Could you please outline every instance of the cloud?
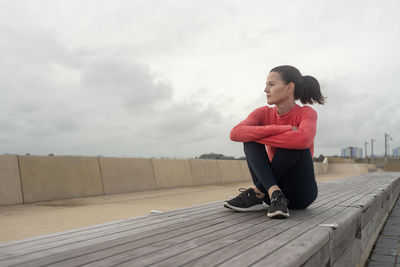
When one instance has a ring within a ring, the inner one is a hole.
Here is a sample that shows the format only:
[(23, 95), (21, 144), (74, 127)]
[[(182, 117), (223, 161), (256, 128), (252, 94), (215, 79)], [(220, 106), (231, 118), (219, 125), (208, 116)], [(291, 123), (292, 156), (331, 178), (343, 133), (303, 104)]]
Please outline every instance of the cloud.
[(0, 85), (2, 96), (0, 100), (0, 144), (4, 152), (48, 154), (114, 155), (188, 157), (213, 152), (237, 156), (243, 156), (241, 145), (229, 141), (229, 130), (254, 109), (266, 103), (263, 88), (267, 72), (276, 65), (289, 64), (296, 66), (305, 74), (314, 76), (320, 80), (323, 92), (328, 97), (326, 106), (315, 106), (319, 115), (315, 152), (326, 154), (339, 154), (341, 147), (352, 145), (362, 146), (364, 141), (377, 139), (375, 151), (382, 152), (384, 131), (393, 135), (392, 147), (400, 144), (396, 135), (400, 130), (396, 119), (400, 116), (398, 104), (397, 73), (400, 66), (399, 37), (399, 1), (386, 1), (379, 3), (360, 1), (347, 2), (329, 1), (319, 4), (313, 1), (246, 2), (238, 1), (147, 1), (137, 1), (33, 2), (9, 2), (0, 4)]
[(85, 61), (81, 73), (81, 85), (88, 88), (93, 95), (95, 99), (103, 97), (108, 102), (114, 102), (114, 104), (120, 104), (139, 113), (142, 109), (147, 109), (163, 101), (171, 101), (173, 92), (171, 86), (168, 82), (157, 77), (153, 77), (153, 75), (148, 67), (129, 60), (114, 58), (92, 57)]
[[(168, 79), (152, 71), (150, 67), (129, 58), (121, 58), (111, 52), (80, 54), (76, 51), (54, 54), (48, 58), (44, 57), (35, 68), (30, 68), (38, 59), (21, 55), (19, 49), (7, 51), (15, 56), (15, 64), (25, 76), (20, 80), (16, 77), (17, 73), (2, 81), (8, 97), (2, 99), (4, 113), (0, 116), (0, 128), (3, 133), (2, 139), (4, 152), (43, 154), (53, 153), (58, 154), (104, 155), (157, 156), (196, 156), (207, 140), (220, 135), (223, 117), (215, 106), (222, 101), (210, 101), (204, 93), (202, 97), (198, 93), (206, 89), (199, 89), (191, 96), (198, 99), (174, 100), (174, 87)], [(56, 42), (51, 43), (45, 40), (46, 46), (37, 45), (36, 52), (45, 54), (45, 49), (67, 51)], [(187, 143), (196, 144), (194, 151), (187, 151), (181, 146)], [(71, 64), (65, 57), (76, 57), (75, 64)], [(9, 71), (4, 65), (0, 72), (5, 74)], [(179, 152), (173, 149), (180, 146)]]
[(370, 85), (376, 77), (366, 78), (362, 81), (357, 79), (359, 77), (343, 76), (331, 81), (325, 81), (321, 83), (327, 93), (327, 105), (316, 107), (319, 113), (318, 124), (318, 136), (316, 144), (320, 151), (330, 151), (331, 153), (340, 154), (339, 148), (354, 145), (364, 149), (364, 142), (370, 142), (371, 138), (376, 139), (374, 152), (381, 153), (384, 151), (384, 132), (395, 133), (400, 130), (399, 125), (396, 123), (398, 114), (400, 114), (400, 108), (392, 98), (396, 93), (394, 92), (388, 93), (383, 81), (381, 90), (371, 90)]

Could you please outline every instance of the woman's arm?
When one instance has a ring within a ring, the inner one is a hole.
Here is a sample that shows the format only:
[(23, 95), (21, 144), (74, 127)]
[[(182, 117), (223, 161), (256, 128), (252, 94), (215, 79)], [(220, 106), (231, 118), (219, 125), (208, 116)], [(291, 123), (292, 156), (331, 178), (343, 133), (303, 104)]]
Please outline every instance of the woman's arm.
[(291, 125), (263, 125), (265, 116), (267, 116), (265, 107), (262, 107), (255, 110), (243, 121), (238, 124), (231, 130), (230, 137), (232, 141), (242, 142), (246, 142), (255, 141), (259, 139), (274, 135), (282, 134), (282, 133), (293, 130)]
[(280, 148), (295, 149), (305, 149), (311, 147), (316, 133), (317, 113), (313, 109), (309, 108), (305, 112), (302, 116), (300, 124), (297, 130), (295, 129), (292, 131), (284, 132), (284, 133), (259, 139), (254, 142), (260, 143), (274, 147)]

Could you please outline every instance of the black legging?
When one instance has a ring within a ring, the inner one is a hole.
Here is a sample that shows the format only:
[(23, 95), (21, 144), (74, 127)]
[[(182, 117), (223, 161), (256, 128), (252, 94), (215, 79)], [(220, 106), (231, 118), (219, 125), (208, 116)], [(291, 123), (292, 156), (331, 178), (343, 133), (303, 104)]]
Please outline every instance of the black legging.
[(271, 163), (269, 159), (264, 145), (259, 143), (251, 142), (246, 142), (244, 145), (244, 150), (249, 169), (255, 186), (261, 191), (265, 193), (264, 202), (270, 205), (270, 200), (267, 191), (272, 185), (278, 185), (286, 197), (289, 201), (288, 208), (293, 209), (305, 209), (317, 198), (318, 190), (315, 178), (313, 162), (310, 150), (306, 149), (299, 150), (295, 149), (277, 149)]

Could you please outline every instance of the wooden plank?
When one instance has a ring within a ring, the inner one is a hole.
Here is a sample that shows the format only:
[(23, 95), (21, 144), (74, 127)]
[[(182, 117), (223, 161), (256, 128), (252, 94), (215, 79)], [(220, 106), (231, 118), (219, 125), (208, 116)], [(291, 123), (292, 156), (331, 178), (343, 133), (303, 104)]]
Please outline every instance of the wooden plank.
[(330, 239), (330, 233), (331, 229), (321, 228), (315, 228), (306, 232), (300, 236), (284, 246), (280, 248), (273, 253), (252, 265), (255, 267), (262, 266), (301, 266), (306, 262), (315, 254), (321, 249), (329, 243)]
[(358, 239), (362, 237), (356, 235), (361, 235), (361, 225), (360, 218), (361, 212), (359, 209), (351, 208), (347, 208), (340, 212), (334, 217), (324, 222), (328, 224), (334, 223), (338, 225), (334, 232), (331, 243), (331, 258), (334, 263), (337, 259), (354, 239)]
[(328, 203), (333, 201), (337, 203), (340, 203), (341, 200), (342, 202), (341, 198), (351, 195), (351, 196), (357, 191), (362, 190), (368, 187), (368, 185), (366, 185), (356, 189), (349, 189), (349, 187), (333, 192), (328, 198), (322, 199), (317, 199), (308, 209), (319, 205)]
[[(17, 261), (22, 262), (25, 260), (40, 258), (57, 253), (61, 253), (75, 248), (84, 252), (83, 248), (93, 245), (95, 246), (100, 243), (108, 242), (114, 240), (117, 242), (121, 242), (127, 236), (143, 233), (145, 229), (148, 234), (152, 234), (153, 231), (159, 228), (163, 229), (164, 231), (168, 231), (169, 224), (160, 222), (154, 225), (131, 230), (114, 233), (109, 232), (107, 235), (99, 236), (95, 236), (91, 239), (88, 239), (86, 235), (83, 239), (78, 237), (72, 240), (61, 242), (56, 246), (52, 243), (45, 244), (47, 246), (35, 247), (29, 247), (22, 252), (13, 248), (1, 251), (2, 255), (1, 259), (5, 260), (13, 257), (5, 257), (4, 254), (14, 253), (19, 254)], [(197, 218), (198, 221), (212, 221), (209, 223), (219, 223), (218, 219), (225, 217), (228, 218), (236, 215), (234, 215), (227, 210), (219, 211), (208, 217), (201, 218)], [(184, 222), (196, 221), (196, 218), (180, 218), (170, 222), (174, 226)], [(243, 217), (246, 215), (242, 213), (235, 216)], [(4, 263), (1, 260), (0, 263)]]
[[(126, 232), (125, 237), (109, 240), (102, 240), (102, 242), (79, 244), (71, 244), (57, 248), (52, 248), (51, 252), (47, 250), (37, 255), (30, 255), (29, 257), (35, 257), (40, 259), (34, 262), (42, 264), (69, 258), (72, 255), (76, 257), (81, 255), (85, 256), (81, 258), (86, 261), (90, 259), (89, 253), (95, 253), (98, 251), (102, 251), (98, 254), (101, 258), (108, 253), (114, 253), (114, 251), (103, 251), (112, 247), (118, 250), (124, 250), (129, 244), (138, 240), (137, 244), (141, 246), (148, 245), (152, 245), (159, 242), (161, 240), (170, 238), (170, 231), (180, 226), (181, 229), (184, 225), (179, 222), (179, 223), (173, 225), (173, 229), (168, 228), (164, 225), (159, 225), (159, 227), (154, 230), (143, 232)], [(238, 214), (234, 214), (226, 210), (212, 216), (201, 218), (196, 218), (188, 219), (189, 226), (205, 221), (212, 225), (215, 224), (229, 221), (229, 217), (236, 217), (236, 221), (242, 218), (242, 221), (245, 221), (246, 214), (242, 213)], [(260, 214), (254, 213), (247, 216), (253, 217), (260, 216)], [(157, 236), (155, 240), (149, 238), (153, 236)], [(174, 237), (179, 235), (174, 232)], [(143, 244), (150, 241), (152, 241), (148, 244)], [(220, 217), (225, 218), (223, 221)], [(144, 243), (143, 239), (147, 239)], [(44, 257), (48, 254), (48, 257)]]
[[(39, 247), (35, 247), (36, 251), (38, 248)], [(53, 243), (53, 247), (54, 247), (54, 243), (52, 242)], [(61, 244), (64, 245), (65, 245), (65, 243)], [(76, 239), (75, 241), (77, 241)], [(64, 239), (64, 241), (65, 241), (65, 240)]]
[[(236, 255), (245, 249), (261, 242), (261, 240), (259, 239), (270, 238), (283, 231), (288, 228), (279, 225), (279, 222), (273, 222), (276, 224), (272, 226), (266, 226), (262, 224), (250, 227), (244, 231), (233, 233), (232, 235), (226, 236), (220, 239), (209, 242), (178, 254), (173, 254), (163, 255), (166, 257), (162, 259), (157, 258), (158, 262), (151, 258), (152, 266), (176, 266), (180, 265), (191, 266), (213, 266)], [(141, 265), (140, 261), (136, 262)], [(222, 257), (218, 256), (222, 254)]]
[(356, 202), (358, 204), (362, 205), (361, 210), (361, 229), (362, 229), (370, 222), (373, 217), (375, 213), (374, 208), (374, 203), (376, 200), (376, 196), (375, 196), (372, 194), (368, 194), (363, 198)]
[[(148, 246), (141, 247), (132, 250), (128, 250), (113, 256), (105, 258), (100, 261), (93, 262), (84, 266), (110, 266), (115, 265), (122, 266), (126, 262), (141, 257), (141, 259), (147, 259), (149, 254), (153, 252), (157, 251), (157, 255), (161, 253), (161, 249), (167, 248), (171, 250), (177, 245), (186, 241), (191, 241), (185, 243), (186, 245), (184, 249), (189, 249), (197, 246), (197, 242), (207, 242), (220, 238), (222, 236), (240, 231), (248, 227), (248, 223), (242, 223), (233, 225), (228, 222), (217, 225), (221, 227), (217, 228), (219, 229), (210, 227), (203, 229), (200, 231), (194, 231), (190, 233), (177, 237), (171, 240), (162, 241), (152, 245)], [(136, 266), (131, 264), (130, 262), (129, 266)], [(178, 250), (182, 247), (177, 246)], [(198, 241), (196, 242), (192, 240), (194, 240)]]
[[(207, 259), (209, 259), (208, 256)], [(165, 261), (161, 262), (164, 263), (164, 262)], [(130, 263), (132, 263), (131, 261)], [(197, 249), (196, 248), (196, 250), (197, 250)], [(175, 257), (174, 256), (174, 258), (175, 258)], [(169, 263), (170, 263), (170, 262), (169, 261)]]
[(347, 208), (341, 212), (334, 217), (327, 221), (326, 223), (336, 223), (338, 226), (333, 235), (331, 243), (331, 256), (332, 262), (337, 261), (340, 256), (348, 247), (355, 239), (362, 239), (361, 218), (361, 213), (359, 209)]
[[(165, 262), (166, 265), (174, 265), (180, 263), (185, 263), (187, 262), (183, 261), (188, 259), (188, 257), (193, 257), (199, 249), (200, 248), (196, 248), (196, 250), (181, 254), (170, 259)], [(216, 259), (213, 259), (208, 262), (211, 262), (215, 260), (218, 259), (221, 259), (221, 256), (226, 256), (229, 251), (235, 251), (230, 248), (229, 249), (220, 253), (215, 257)], [(197, 264), (200, 265), (204, 264), (204, 262), (195, 262), (194, 266), (195, 265)], [(291, 217), (289, 221), (294, 222), (295, 220), (295, 218)], [(209, 248), (211, 244), (207, 244), (207, 248)], [(205, 253), (210, 253), (210, 250), (206, 250), (207, 252)], [(266, 225), (267, 228), (271, 227), (268, 225)], [(164, 265), (164, 261), (163, 261), (161, 265)], [(248, 247), (248, 245), (246, 242), (246, 246)], [(220, 247), (220, 245), (219, 245), (215, 247)], [(208, 259), (210, 255), (208, 255), (207, 258)], [(234, 252), (235, 254), (237, 253), (235, 252)], [(230, 254), (229, 257), (231, 257)], [(132, 264), (134, 263), (132, 262), (131, 262)]]
[(336, 260), (333, 264), (334, 267), (351, 266), (356, 266), (361, 255), (359, 249), (359, 244), (360, 240), (358, 239), (353, 239), (352, 241), (343, 252)]
[(266, 256), (272, 253), (284, 245), (290, 242), (305, 232), (305, 229), (292, 228), (279, 234), (265, 241), (254, 246), (232, 258), (220, 264), (219, 266), (247, 266), (252, 265)]
[[(30, 241), (26, 241), (13, 243), (9, 243), (1, 248), (0, 253), (0, 257), (4, 257), (3, 252), (10, 248), (14, 250), (24, 250), (24, 252), (29, 253), (30, 249), (43, 250), (42, 246), (47, 246), (50, 242), (53, 246), (57, 246), (58, 242), (63, 245), (67, 244), (71, 240), (75, 242), (86, 239), (91, 239), (102, 236), (106, 236), (115, 233), (125, 232), (130, 230), (143, 228), (143, 231), (149, 228), (153, 229), (159, 224), (167, 224), (181, 222), (190, 219), (189, 215), (181, 216), (168, 216), (150, 215), (144, 220), (131, 220), (123, 222), (119, 222), (114, 226), (110, 226), (89, 228), (65, 234), (61, 234), (49, 235), (44, 238), (35, 239)], [(204, 217), (211, 214), (221, 214), (221, 210), (219, 206), (207, 211), (202, 211), (196, 214), (199, 217)], [(177, 222), (173, 221), (177, 220)]]
[[(295, 227), (299, 227), (299, 228), (303, 227), (307, 228), (312, 227), (318, 224), (318, 223), (322, 223), (325, 220), (331, 216), (332, 216), (337, 213), (339, 209), (340, 210), (345, 208), (346, 207), (339, 208), (341, 207), (334, 207), (338, 210), (334, 210), (333, 208), (333, 215), (332, 215), (332, 213), (327, 216), (328, 217), (323, 217), (323, 220), (321, 220), (321, 218), (316, 217), (316, 218), (313, 223), (311, 220), (307, 220), (300, 225)], [(221, 259), (220, 257), (226, 252), (226, 251), (221, 252), (214, 258)], [(248, 258), (248, 257), (251, 258), (254, 256), (250, 255), (247, 257), (245, 255), (239, 255), (238, 257)], [(198, 261), (194, 262), (197, 264), (205, 263), (200, 260)], [(237, 259), (232, 259), (231, 262), (236, 264), (238, 262), (234, 261)], [(301, 215), (302, 213), (304, 215), (305, 212), (308, 212), (308, 210), (304, 210), (306, 211), (301, 211)], [(291, 217), (290, 220), (295, 220), (295, 218)], [(207, 258), (208, 260), (210, 255), (208, 255)], [(326, 206), (325, 209), (327, 208)]]
[[(218, 264), (231, 258), (246, 250), (256, 246), (264, 241), (269, 239), (287, 230), (297, 226), (303, 222), (296, 220), (288, 220), (284, 221), (272, 220), (264, 225), (264, 231), (254, 234), (241, 233), (240, 241), (235, 238), (227, 237), (224, 239), (220, 239), (190, 251), (171, 257), (164, 261), (160, 262), (160, 264), (153, 264), (156, 266), (174, 266), (178, 264), (184, 264), (188, 266), (205, 266), (211, 263)], [(316, 212), (315, 216), (319, 216), (320, 214)], [(301, 217), (301, 212), (296, 215)], [(276, 223), (273, 225), (269, 224), (271, 223)]]
[[(321, 201), (313, 204), (309, 207), (313, 207), (317, 205), (322, 203), (323, 205), (328, 203), (332, 204), (333, 202), (335, 205), (339, 205), (344, 201), (346, 201), (350, 199), (352, 201), (357, 202), (360, 200), (356, 198), (354, 200), (353, 197), (355, 192), (359, 192), (363, 190), (368, 190), (363, 193), (369, 195), (369, 188), (366, 186), (362, 186), (354, 189), (354, 188), (350, 190), (349, 188), (346, 189), (336, 193), (332, 198), (325, 200), (327, 201)], [(309, 209), (308, 207), (307, 211)]]
[[(209, 242), (192, 250), (176, 255), (168, 254), (170, 255), (166, 256), (170, 258), (166, 261), (162, 261), (162, 265), (166, 265), (173, 266), (177, 264), (187, 264), (187, 260), (202, 256), (203, 253), (207, 254), (207, 258), (209, 258), (209, 253), (215, 251), (213, 250), (220, 252), (223, 247), (228, 245), (232, 245), (234, 246), (239, 245), (247, 247), (250, 245), (250, 242), (254, 242), (259, 243), (261, 242), (270, 235), (273, 236), (294, 226), (300, 223), (294, 220), (281, 221), (277, 220), (270, 220), (261, 226), (263, 230), (261, 233), (251, 234), (246, 231), (241, 233), (235, 233), (234, 235), (219, 239), (212, 242)], [(227, 253), (232, 253), (236, 254), (234, 247), (230, 247), (229, 249), (222, 252), (221, 254), (225, 257), (227, 256)], [(207, 261), (212, 262), (216, 263), (217, 262), (213, 259)], [(198, 265), (203, 265), (203, 263), (195, 263)], [(218, 255), (216, 259), (220, 259), (220, 255)], [(151, 259), (152, 264), (154, 265), (153, 259)], [(134, 264), (136, 262), (130, 262), (130, 264)], [(229, 259), (232, 256), (228, 255)], [(241, 239), (246, 239), (244, 241)], [(146, 264), (150, 262), (146, 262)]]
[(148, 221), (153, 221), (155, 216), (159, 217), (176, 217), (189, 216), (194, 213), (200, 213), (206, 211), (219, 209), (220, 205), (220, 202), (214, 202), (189, 208), (185, 208), (180, 210), (175, 210), (161, 214), (153, 215), (147, 215), (126, 219), (114, 221), (87, 227), (78, 228), (74, 229), (51, 234), (48, 234), (30, 238), (14, 241), (3, 243), (0, 244), (0, 249), (11, 246), (20, 245), (18, 244), (28, 243), (32, 245), (37, 243), (32, 242), (41, 242), (39, 241), (50, 242), (49, 238), (54, 238), (57, 236), (61, 237), (70, 238), (75, 236), (79, 236), (83, 234), (87, 234), (95, 232), (106, 231), (112, 229), (129, 225), (136, 223)]
[[(43, 257), (47, 256), (52, 255), (59, 252), (64, 252), (67, 250), (61, 247), (56, 249), (42, 251), (41, 253), (36, 253), (33, 255), (29, 255), (23, 256), (16, 258), (12, 258), (1, 262), (1, 265), (15, 265), (22, 266), (23, 263), (26, 263), (27, 266), (33, 266), (32, 260), (37, 260)], [(219, 222), (207, 221), (199, 221), (198, 223), (190, 227), (187, 227), (179, 232), (184, 234), (191, 233), (201, 230), (201, 231), (212, 229), (216, 227), (224, 227), (223, 223)], [(141, 239), (136, 243), (145, 242), (145, 240)], [(70, 247), (66, 249), (69, 250), (75, 247)], [(157, 236), (152, 239), (157, 239)]]
[[(296, 220), (296, 217), (305, 217), (300, 212), (292, 216), (295, 218), (293, 219), (282, 222), (278, 221), (280, 223), (276, 226), (282, 228), (272, 228), (267, 225), (265, 230), (257, 236), (250, 236), (243, 242), (234, 243), (224, 247), (223, 244), (216, 244), (215, 247), (221, 246), (221, 248), (211, 253), (208, 251), (206, 257), (201, 257), (189, 263), (189, 264), (184, 261), (184, 257), (179, 256), (164, 262), (168, 264), (173, 264), (178, 259), (191, 266), (204, 266), (211, 262), (218, 264), (223, 263), (232, 259), (231, 263), (236, 265), (236, 258), (253, 258), (253, 254), (252, 250), (257, 248), (259, 246), (270, 242), (271, 238), (277, 238), (277, 239), (287, 231), (291, 229), (296, 229), (297, 232), (306, 231), (314, 225), (324, 221), (338, 212), (341, 208), (332, 207), (331, 209), (327, 210), (322, 208), (313, 215), (315, 216), (308, 215), (308, 219)], [(264, 257), (268, 251), (264, 251), (262, 253)], [(280, 247), (274, 247), (274, 249), (278, 249)], [(249, 254), (240, 254), (244, 252)], [(185, 256), (189, 256), (189, 252), (188, 255), (182, 255)], [(241, 261), (238, 265), (242, 264)], [(289, 238), (288, 242), (290, 242)]]
[(102, 256), (111, 253), (116, 248), (120, 246), (125, 246), (127, 247), (132, 245), (132, 243), (143, 245), (150, 244), (166, 239), (172, 238), (194, 230), (203, 228), (208, 225), (217, 225), (219, 222), (197, 220), (190, 220), (185, 222), (158, 228), (154, 230), (131, 235), (121, 238), (102, 242), (85, 246), (81, 248), (73, 248), (57, 253), (52, 253), (46, 257), (40, 257), (36, 260), (31, 261), (26, 265), (41, 266), (46, 265), (51, 263), (55, 263), (73, 258), (76, 259), (80, 257), (85, 257), (91, 253), (100, 253)]
[(363, 228), (361, 234), (361, 238), (359, 241), (359, 254), (362, 255), (364, 254), (367, 258), (369, 254), (371, 249), (374, 242), (379, 233), (381, 224), (384, 220), (384, 216), (376, 214), (376, 216), (372, 217), (372, 218), (368, 224)]
[(24, 253), (24, 254), (28, 254), (36, 251), (40, 251), (55, 247), (62, 246), (73, 243), (77, 243), (82, 242), (88, 240), (94, 240), (105, 236), (109, 236), (111, 238), (116, 238), (124, 236), (127, 233), (138, 233), (144, 230), (150, 230), (158, 228), (160, 224), (168, 224), (168, 222), (176, 223), (185, 221), (191, 219), (187, 218), (172, 219), (167, 221), (162, 218), (158, 218), (154, 217), (153, 223), (145, 222), (141, 222), (137, 224), (134, 224), (123, 227), (116, 228), (111, 230), (79, 235), (79, 234), (74, 235), (67, 238), (60, 239), (59, 237), (51, 238), (47, 240), (42, 240), (39, 244), (35, 243), (30, 244), (30, 243), (19, 244), (8, 248), (10, 249), (3, 248), (0, 252), (0, 258), (6, 258), (5, 253), (9, 253), (10, 250), (15, 251), (20, 251)]
[(330, 247), (329, 243), (325, 245), (320, 249), (309, 259), (301, 266), (303, 267), (313, 267), (330, 266)]
[[(250, 214), (252, 213), (246, 214), (242, 214), (244, 213), (239, 214), (235, 213), (236, 214), (231, 214), (236, 216), (239, 215), (247, 215), (245, 216), (240, 216), (241, 218), (241, 220), (237, 220), (240, 218), (238, 217), (235, 224), (232, 224), (232, 222), (223, 222), (226, 223), (233, 226), (239, 224), (247, 225), (247, 227), (251, 227), (252, 226), (248, 224), (247, 221), (249, 219), (255, 218), (260, 216), (260, 214)], [(172, 240), (173, 241), (166, 240), (165, 244), (165, 248), (171, 249), (171, 246), (170, 242), (176, 243), (176, 239)], [(158, 249), (162, 249), (162, 243), (158, 242), (158, 239), (157, 242), (153, 242), (156, 244), (157, 248)], [(199, 236), (200, 236), (204, 233), (199, 232)], [(148, 252), (152, 251), (151, 250), (151, 247), (149, 250), (145, 250)], [(214, 236), (218, 233), (214, 233), (212, 235)], [(155, 244), (149, 244), (150, 247)], [(116, 255), (115, 258), (119, 257), (116, 254), (118, 253), (114, 254)], [(162, 234), (159, 238), (163, 238)], [(87, 260), (88, 259), (87, 257), (83, 260)], [(223, 232), (226, 229), (222, 229)], [(191, 243), (194, 240), (190, 240)], [(91, 260), (93, 260), (92, 257)]]
[[(209, 204), (172, 211), (163, 214), (146, 216), (50, 235), (0, 245), (0, 265), (21, 264), (28, 266), (39, 266), (51, 264), (59, 266), (67, 266), (87, 264), (91, 266), (107, 266), (111, 264), (122, 264), (128, 266), (149, 264), (159, 266), (167, 266), (182, 264), (196, 266), (214, 264), (266, 264), (267, 259), (277, 257), (285, 251), (294, 249), (298, 243), (304, 252), (297, 258), (298, 262), (315, 265), (324, 261), (321, 257), (326, 254), (327, 245), (322, 242), (312, 241), (312, 231), (329, 231), (329, 229), (317, 227), (320, 223), (335, 222), (339, 225), (330, 238), (338, 238), (329, 243), (336, 252), (335, 256), (337, 261), (349, 253), (350, 245), (355, 243), (349, 237), (357, 234), (362, 237), (367, 233), (363, 229), (372, 214), (376, 216), (382, 214), (390, 209), (390, 204), (399, 188), (400, 183), (397, 175), (378, 175), (355, 177), (319, 184), (320, 196), (307, 210), (291, 210), (291, 217), (286, 221), (272, 220), (265, 216), (265, 212), (253, 213), (236, 213), (222, 207), (222, 201)], [(295, 262), (295, 257), (282, 261), (283, 266)], [(352, 212), (358, 214), (355, 220), (344, 217)], [(358, 203), (365, 203), (363, 208), (348, 207)], [(365, 242), (361, 237), (358, 242), (358, 252)], [(369, 226), (366, 230), (372, 231), (373, 226)], [(243, 262), (243, 257), (252, 260)], [(374, 192), (377, 196), (373, 197)]]
[[(182, 260), (182, 255), (189, 257), (197, 257), (199, 254), (204, 255), (205, 251), (213, 251), (218, 250), (222, 247), (219, 245), (224, 245), (244, 242), (246, 242), (249, 237), (257, 235), (264, 230), (265, 232), (265, 226), (261, 224), (257, 225), (252, 225), (251, 227), (247, 227), (240, 231), (234, 231), (227, 233), (225, 229), (217, 232), (213, 235), (203, 236), (175, 246), (154, 252), (154, 253), (146, 255), (146, 257), (141, 257), (125, 262), (121, 266), (149, 266), (147, 265), (156, 266), (175, 266), (185, 264), (186, 259), (183, 261), (176, 261), (175, 258), (178, 257)], [(275, 223), (274, 229), (281, 230), (282, 228), (276, 221)], [(216, 263), (209, 260), (207, 266), (215, 264)], [(169, 260), (172, 260), (173, 265)]]
[[(335, 184), (331, 185), (336, 189), (336, 188), (338, 189), (331, 192), (333, 193), (329, 194), (330, 200), (331, 199), (333, 199), (330, 197), (334, 196), (334, 198), (338, 198), (338, 194), (342, 194), (348, 192), (354, 192), (359, 190), (368, 188), (372, 188), (376, 187), (376, 182), (372, 181), (370, 181), (368, 182), (363, 184), (356, 187), (351, 187), (345, 184), (340, 187)], [(311, 206), (320, 201), (319, 198), (311, 205)], [(324, 196), (327, 195), (324, 191)]]

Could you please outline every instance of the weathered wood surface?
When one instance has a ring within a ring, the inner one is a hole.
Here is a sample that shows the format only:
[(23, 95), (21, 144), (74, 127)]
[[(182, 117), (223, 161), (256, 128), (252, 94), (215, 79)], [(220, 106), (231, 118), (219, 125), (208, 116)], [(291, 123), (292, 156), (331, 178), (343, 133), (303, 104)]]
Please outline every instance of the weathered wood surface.
[[(238, 213), (224, 208), (220, 202), (124, 220), (6, 243), (0, 244), (0, 266), (165, 266), (301, 266), (340, 266), (340, 262), (357, 262), (367, 246), (373, 234), (390, 209), (399, 194), (400, 186), (400, 173), (376, 173), (366, 175), (319, 183), (319, 197), (307, 210), (291, 210), (291, 217), (286, 220), (273, 220), (268, 218), (264, 212)], [(329, 224), (337, 226), (331, 228)]]

